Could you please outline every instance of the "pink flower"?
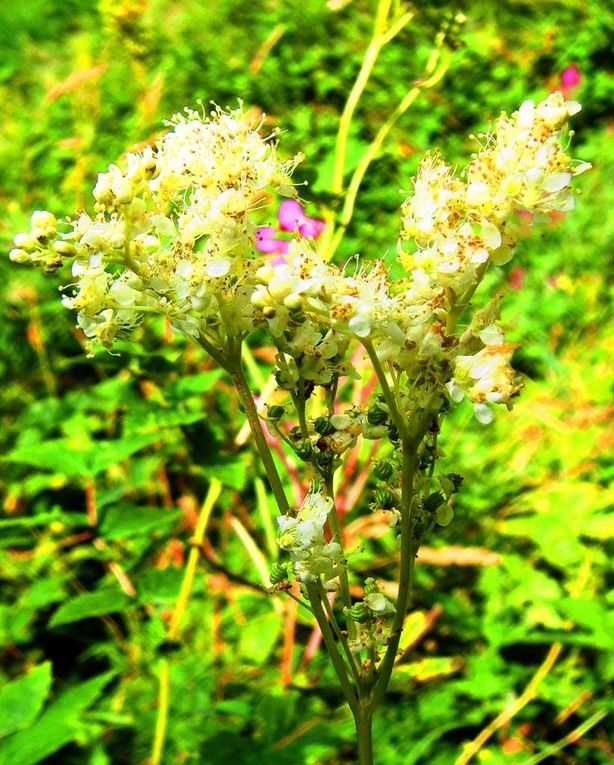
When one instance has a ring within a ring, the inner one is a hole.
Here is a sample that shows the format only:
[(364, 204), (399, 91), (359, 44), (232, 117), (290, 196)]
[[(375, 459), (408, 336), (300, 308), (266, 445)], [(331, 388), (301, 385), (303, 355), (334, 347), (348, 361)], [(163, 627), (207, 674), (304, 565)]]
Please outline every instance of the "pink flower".
[(582, 79), (580, 69), (574, 65), (570, 65), (560, 72), (560, 81), (561, 89), (566, 99), (574, 89), (578, 87)]
[(286, 254), (291, 240), (286, 238), (279, 238), (277, 235), (283, 232), (298, 233), (305, 238), (316, 239), (326, 227), (323, 221), (306, 216), (303, 208), (299, 202), (289, 199), (282, 202), (279, 207), (277, 215), (279, 224), (279, 228), (268, 226), (257, 227), (255, 235), (256, 243), (256, 249), (261, 252), (270, 254), (277, 253), (282, 255)]

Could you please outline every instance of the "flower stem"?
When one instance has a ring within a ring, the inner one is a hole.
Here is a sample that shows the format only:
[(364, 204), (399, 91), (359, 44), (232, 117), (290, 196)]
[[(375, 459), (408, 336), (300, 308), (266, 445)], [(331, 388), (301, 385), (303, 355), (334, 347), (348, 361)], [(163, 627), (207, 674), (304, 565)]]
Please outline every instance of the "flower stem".
[(401, 436), (406, 432), (406, 419), (399, 406), (397, 398), (390, 386), (384, 370), (373, 344), (367, 341), (363, 341), (363, 345), (367, 352), (371, 361), (381, 387), (392, 418)]
[(249, 424), (258, 451), (263, 463), (270, 486), (280, 511), (286, 515), (290, 509), (281, 480), (259, 418), (253, 396), (239, 356), (236, 360), (228, 369), (238, 394)]
[(349, 679), (346, 665), (338, 649), (333, 632), (328, 620), (321, 601), (320, 590), (316, 582), (307, 582), (305, 585), (313, 613), (318, 623), (326, 647), (341, 687), (347, 702), (353, 714), (356, 712), (358, 701), (356, 692)]
[(354, 716), (357, 737), (358, 751), (358, 765), (373, 765), (372, 723), (373, 716), (373, 712), (370, 704), (363, 701), (359, 700)]
[(319, 585), (321, 600), (325, 607), (329, 620), (337, 639), (341, 644), (343, 648), (355, 682), (358, 686), (360, 683), (360, 678), (355, 659), (350, 650), (348, 645), (347, 638), (341, 631), (336, 619), (333, 609), (320, 583)]
[(414, 480), (417, 464), (417, 449), (421, 439), (404, 438), (402, 441), (403, 457), (401, 516), (400, 526), (401, 536), (400, 573), (396, 610), (391, 628), (390, 640), (383, 659), (378, 669), (378, 677), (371, 696), (371, 710), (376, 709), (384, 698), (390, 679), (397, 652), (411, 593), (416, 552), (413, 536), (413, 528), (412, 508), (414, 497)]

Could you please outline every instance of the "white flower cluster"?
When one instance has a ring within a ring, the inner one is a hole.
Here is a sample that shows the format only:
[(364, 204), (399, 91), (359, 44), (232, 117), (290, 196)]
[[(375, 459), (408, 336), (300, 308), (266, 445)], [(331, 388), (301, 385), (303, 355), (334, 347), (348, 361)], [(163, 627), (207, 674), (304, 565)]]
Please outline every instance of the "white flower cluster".
[(74, 291), (63, 302), (78, 313), (79, 324), (89, 339), (110, 349), (118, 333), (133, 328), (145, 313), (163, 313), (179, 332), (199, 338), (220, 350), (258, 325), (267, 327), (277, 349), (277, 378), (282, 388), (298, 390), (298, 382), (327, 386), (352, 371), (348, 357), (349, 342), (358, 340), (406, 379), (397, 392), (407, 409), (437, 407), (446, 395), (456, 401), (467, 395), (482, 422), (491, 419), (491, 404), (508, 404), (519, 388), (509, 364), (513, 347), (504, 340), (493, 313), (469, 338), (457, 337), (456, 324), (489, 264), (506, 263), (518, 238), (517, 210), (529, 211), (534, 217), (572, 207), (571, 180), (590, 166), (568, 158), (561, 140), (568, 119), (581, 108), (556, 92), (537, 105), (528, 100), (510, 118), (504, 113), (464, 171), (458, 174), (437, 154), (429, 154), (421, 163), (411, 196), (404, 202), (398, 254), (405, 273), (393, 282), (382, 260), (363, 264), (353, 258), (342, 269), (325, 261), (297, 231), (285, 257), (274, 261), (254, 258), (255, 225), (251, 215), (269, 189), (291, 195), (290, 175), (300, 157), (280, 163), (272, 136), (263, 138), (241, 109), (225, 112), (217, 108), (208, 118), (191, 110), (172, 118), (170, 131), (153, 147), (127, 156), (125, 170), (114, 165), (100, 175), (94, 191), (96, 217), (84, 213), (62, 225), (48, 212), (35, 212), (30, 233), (17, 235), (10, 257), (17, 262), (35, 262), (52, 272), (64, 259), (73, 258)]
[(313, 491), (307, 494), (296, 516), (284, 515), (277, 518), (279, 529), (277, 541), (280, 548), (290, 553), (296, 574), (303, 582), (323, 579), (325, 583), (331, 582), (344, 564), (341, 546), (336, 542), (325, 542), (324, 528), (328, 515), (333, 508), (333, 500), (319, 491)]
[(9, 254), (13, 261), (41, 263), (50, 271), (58, 267), (64, 257), (73, 257), (74, 293), (63, 302), (78, 312), (78, 322), (88, 337), (110, 349), (117, 334), (134, 326), (145, 311), (166, 314), (178, 331), (195, 336), (211, 331), (225, 311), (226, 323), (238, 334), (251, 326), (248, 292), (253, 266), (255, 222), (249, 217), (269, 189), (294, 196), (289, 177), (300, 157), (285, 163), (278, 160), (273, 136), (261, 137), (262, 122), (255, 124), (239, 109), (227, 112), (217, 109), (208, 117), (191, 110), (174, 116), (169, 124), (172, 129), (152, 148), (127, 155), (125, 170), (111, 164), (107, 173), (100, 174), (93, 192), (96, 214), (93, 218), (85, 213), (64, 223), (65, 232), (59, 234), (52, 214), (40, 211), (33, 216), (31, 233), (15, 237), (16, 249)]
[(485, 136), (485, 144), (465, 169), (461, 177), (438, 155), (428, 155), (420, 165), (413, 192), (403, 205), (401, 241), (409, 239), (415, 243), (413, 253), (399, 248), (400, 259), (410, 274), (417, 296), (423, 297), (459, 295), (468, 287), (489, 261), (498, 266), (510, 260), (518, 235), (515, 213), (521, 209), (534, 214), (567, 210), (574, 206), (570, 185), (572, 178), (588, 169), (590, 164), (572, 161), (566, 154), (561, 142), (561, 134), (569, 117), (577, 113), (581, 107), (577, 102), (565, 101), (560, 93), (553, 93), (537, 106), (528, 100), (509, 118), (504, 114), (496, 121), (492, 133)]

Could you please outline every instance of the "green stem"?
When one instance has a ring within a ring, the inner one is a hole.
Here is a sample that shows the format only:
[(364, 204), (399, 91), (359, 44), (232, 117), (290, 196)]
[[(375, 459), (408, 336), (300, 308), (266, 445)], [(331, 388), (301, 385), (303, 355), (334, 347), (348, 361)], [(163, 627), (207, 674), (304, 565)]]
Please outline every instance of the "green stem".
[(152, 752), (150, 760), (151, 765), (161, 765), (162, 761), (167, 726), (169, 702), (169, 695), (170, 681), (169, 664), (167, 658), (161, 658), (159, 668), (159, 679), (158, 710)]
[(372, 725), (373, 713), (371, 706), (366, 700), (359, 700), (354, 716), (357, 737), (358, 751), (358, 765), (373, 765)]
[(208, 340), (204, 336), (200, 335), (195, 341), (226, 371), (230, 372), (228, 362), (223, 353), (219, 350)]
[(338, 640), (342, 646), (348, 662), (355, 682), (359, 686), (361, 681), (356, 665), (355, 658), (350, 651), (346, 636), (342, 633), (337, 621), (332, 607), (320, 582), (319, 584), (320, 594), (322, 602), (325, 606), (326, 611), (328, 615), (329, 621)]
[(289, 513), (290, 509), (280, 477), (265, 436), (247, 378), (244, 371), (241, 360), (239, 356), (228, 368), (247, 418), (258, 451), (263, 463), (270, 486), (280, 511), (285, 514)]
[(401, 513), (400, 529), (401, 537), (400, 574), (396, 610), (391, 628), (390, 639), (383, 659), (378, 670), (378, 678), (374, 686), (371, 699), (371, 709), (374, 710), (382, 701), (386, 692), (396, 658), (400, 639), (411, 593), (416, 551), (413, 539), (412, 528), (413, 523), (412, 510), (414, 495), (414, 480), (417, 464), (417, 450), (420, 440), (405, 438), (402, 440), (403, 458)]
[[(345, 560), (344, 542), (334, 498), (333, 473), (331, 469), (326, 477), (327, 494), (333, 499), (333, 507), (328, 516), (329, 527), (333, 538), (341, 546), (344, 559)], [(344, 608), (349, 609), (352, 605), (347, 569), (343, 566), (340, 571), (339, 576), (341, 598)], [(353, 621), (348, 618), (348, 630), (350, 639), (355, 639), (356, 627)]]
[(338, 679), (347, 702), (353, 714), (357, 708), (358, 700), (356, 692), (349, 679), (346, 665), (338, 649), (333, 632), (323, 608), (317, 583), (313, 582), (309, 582), (305, 585), (314, 615), (317, 621), (326, 647)]
[(372, 343), (367, 341), (363, 341), (363, 345), (368, 354), (379, 381), (393, 420), (401, 436), (405, 435), (407, 423), (404, 415), (398, 405), (397, 398), (390, 387), (387, 377), (376, 351)]

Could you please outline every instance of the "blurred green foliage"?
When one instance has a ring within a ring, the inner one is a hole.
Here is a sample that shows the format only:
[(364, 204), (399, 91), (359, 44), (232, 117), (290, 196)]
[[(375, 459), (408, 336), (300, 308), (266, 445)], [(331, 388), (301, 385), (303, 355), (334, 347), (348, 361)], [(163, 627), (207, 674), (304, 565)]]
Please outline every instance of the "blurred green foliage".
[[(0, 294), (0, 482), (0, 764), (145, 764), (151, 754), (159, 703), (160, 661), (170, 666), (170, 702), (164, 763), (351, 763), (353, 727), (323, 654), (302, 655), (312, 630), (307, 618), (263, 594), (257, 556), (236, 531), (243, 527), (265, 556), (273, 556), (269, 516), (258, 501), (257, 462), (249, 448), (235, 447), (236, 424), (242, 417), (227, 381), (198, 351), (169, 336), (160, 322), (143, 327), (140, 347), (126, 343), (123, 355), (85, 359), (73, 317), (58, 302), (57, 281), (0, 261)], [(486, 742), (475, 760), (490, 765), (522, 765), (612, 703), (606, 690), (614, 677), (612, 599), (607, 590), (612, 464), (609, 278), (614, 208), (612, 143), (611, 12), (598, 0), (509, 1), (501, 3), (416, 3), (416, 18), (382, 54), (353, 126), (346, 170), (350, 171), (382, 122), (420, 73), (442, 19), (461, 9), (466, 15), (444, 83), (423, 94), (397, 125), (365, 178), (354, 220), (341, 247), (341, 260), (358, 251), (370, 258), (394, 251), (401, 194), (425, 149), (437, 145), (455, 162), (472, 150), (467, 135), (484, 129), (489, 118), (559, 86), (561, 71), (573, 64), (582, 76), (572, 95), (584, 104), (576, 123), (575, 155), (596, 165), (582, 180), (578, 209), (523, 243), (510, 268), (493, 270), (484, 293), (501, 290), (504, 319), (527, 385), (515, 410), (485, 430), (461, 406), (441, 436), (449, 468), (466, 476), (452, 523), (432, 539), (417, 571), (415, 643), (374, 726), (378, 765), (450, 765), (470, 740), (523, 692), (554, 643), (563, 647), (532, 700)], [(321, 0), (228, 0), (216, 3), (162, 0), (34, 1), (0, 5), (0, 91), (5, 115), (0, 140), (0, 244), (6, 250), (35, 207), (61, 214), (85, 205), (96, 174), (128, 149), (163, 132), (162, 118), (200, 98), (230, 104), (239, 96), (283, 127), (282, 152), (306, 154), (296, 178), (308, 180), (309, 215), (332, 201), (328, 192), (337, 122), (370, 33), (372, 2), (353, 0), (334, 12)], [(178, 645), (166, 641), (168, 621), (177, 599), (198, 509), (213, 476), (223, 482)], [(542, 761), (574, 765), (603, 765), (613, 759), (605, 720)], [(395, 579), (396, 542), (390, 533), (365, 538), (354, 564), (384, 581)], [(348, 515), (349, 526), (366, 512), (367, 498)]]

